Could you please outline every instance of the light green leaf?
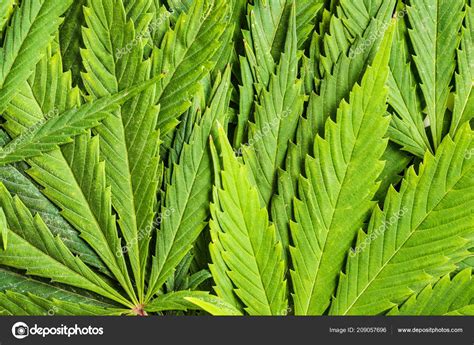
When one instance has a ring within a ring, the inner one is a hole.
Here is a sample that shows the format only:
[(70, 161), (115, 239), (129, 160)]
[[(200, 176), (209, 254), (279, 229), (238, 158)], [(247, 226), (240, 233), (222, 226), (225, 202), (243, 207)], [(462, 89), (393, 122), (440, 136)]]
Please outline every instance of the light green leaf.
[[(82, 31), (86, 49), (81, 51), (86, 71), (82, 76), (85, 87), (93, 98), (107, 97), (117, 93), (127, 92), (134, 84), (141, 83), (148, 84), (148, 88), (143, 88), (114, 110), (114, 116), (107, 117), (103, 123), (95, 129), (100, 139), (100, 149), (101, 157), (106, 163), (105, 167), (107, 182), (111, 187), (113, 205), (118, 215), (118, 223), (124, 238), (124, 253), (129, 259), (140, 303), (144, 303), (145, 283), (145, 271), (148, 261), (149, 247), (156, 210), (156, 196), (160, 179), (159, 156), (160, 135), (156, 128), (160, 110), (155, 104), (155, 94), (158, 83), (149, 84), (151, 80), (152, 58), (144, 59), (144, 45), (133, 21), (129, 20), (123, 2), (119, 0), (105, 0), (100, 2), (90, 1), (84, 11), (87, 27)], [(100, 42), (106, 37), (105, 43)]]
[(384, 203), (384, 211), (377, 208), (373, 211), (367, 233), (360, 231), (355, 249), (349, 253), (345, 274), (341, 273), (337, 293), (330, 312), (334, 315), (376, 315), (387, 311), (404, 301), (414, 293), (419, 293), (426, 285), (434, 283), (442, 276), (456, 269), (456, 264), (471, 256), (469, 249), (474, 246), (472, 232), (474, 200), (474, 159), (466, 159), (466, 152), (474, 149), (474, 134), (466, 124), (453, 141), (448, 135), (439, 147), (434, 157), (428, 152), (417, 174), (412, 166), (406, 174), (399, 191), (390, 190)]
[(426, 151), (433, 152), (432, 148), (426, 133), (420, 101), (417, 95), (417, 87), (410, 63), (406, 62), (408, 57), (405, 39), (397, 29), (396, 37), (392, 48), (392, 52), (390, 60), (390, 66), (391, 72), (388, 79), (389, 93), (389, 103), (396, 113), (393, 117), (391, 125), (389, 129), (390, 139), (400, 145), (405, 150), (417, 156), (422, 158)]
[(186, 299), (190, 297), (200, 298), (204, 298), (208, 296), (208, 292), (194, 291), (179, 291), (160, 295), (148, 303), (144, 309), (148, 312), (161, 312), (169, 310), (199, 310), (202, 308), (191, 302)]
[(218, 240), (222, 249), (222, 256), (228, 268), (227, 273), (236, 287), (235, 292), (246, 306), (245, 310), (251, 315), (283, 315), (287, 309), (285, 270), (281, 244), (276, 241), (276, 232), (274, 226), (269, 224), (267, 211), (261, 205), (256, 187), (248, 179), (248, 167), (239, 163), (225, 135), (224, 130), (220, 127), (219, 142), (222, 157), (221, 186), (216, 186), (216, 199), (211, 206), (213, 214), (213, 221), (211, 225), (218, 234)]
[(457, 130), (463, 123), (471, 120), (474, 116), (474, 94), (473, 90), (474, 78), (474, 12), (470, 6), (466, 6), (465, 24), (461, 31), (462, 36), (461, 41), (461, 45), (457, 52), (458, 64), (458, 72), (455, 76), (456, 80), (456, 87), (453, 114), (453, 119), (451, 124), (450, 133), (453, 137), (455, 135)]
[(158, 122), (158, 126), (163, 136), (172, 131), (178, 123), (179, 118), (191, 105), (190, 100), (197, 90), (199, 81), (215, 66), (223, 37), (226, 31), (232, 29), (228, 20), (228, 7), (225, 0), (213, 0), (209, 2), (202, 0), (197, 0), (192, 2), (189, 12), (181, 14), (174, 28), (169, 30), (165, 35), (160, 47), (153, 53), (153, 74), (158, 74), (162, 73), (166, 75), (156, 88), (155, 100), (161, 107)]
[(268, 90), (264, 89), (259, 97), (255, 113), (255, 123), (250, 123), (248, 145), (243, 150), (245, 163), (249, 165), (253, 178), (256, 182), (262, 200), (267, 206), (276, 187), (277, 169), (283, 166), (289, 142), (294, 137), (299, 118), (303, 110), (304, 96), (302, 92), (302, 82), (298, 78), (298, 66), (295, 9), (293, 5), (285, 48), (280, 63), (277, 68), (276, 75), (271, 75)]
[(77, 108), (67, 110), (57, 116), (54, 111), (51, 118), (40, 121), (12, 141), (0, 150), (0, 165), (3, 165), (28, 159), (56, 149), (61, 145), (72, 141), (72, 137), (84, 133), (84, 131), (99, 124), (99, 121), (110, 115), (110, 110), (115, 108), (119, 102), (123, 102), (145, 88), (156, 82), (158, 77), (133, 89), (129, 90), (91, 102), (85, 104)]
[(243, 314), (232, 305), (223, 300), (218, 297), (212, 295), (208, 295), (200, 296), (196, 295), (196, 296), (185, 297), (186, 300), (194, 304), (210, 314), (214, 316), (240, 316)]
[(314, 145), (315, 158), (307, 156), (305, 174), (308, 178), (301, 177), (299, 181), (299, 200), (295, 200), (295, 213), (296, 223), (291, 224), (291, 229), (294, 247), (290, 249), (295, 269), (291, 272), (294, 288), (295, 314), (306, 315), (323, 314), (328, 307), (336, 287), (338, 274), (342, 268), (346, 253), (344, 249), (350, 246), (374, 204), (372, 200), (378, 188), (377, 180), (384, 167), (381, 157), (388, 142), (384, 138), (390, 121), (385, 116), (388, 91), (385, 86), (388, 75), (388, 65), (394, 29), (394, 24), (387, 32), (372, 66), (367, 69), (360, 86), (356, 85), (351, 93), (348, 104), (343, 100), (334, 123), (330, 118), (326, 123), (325, 138), (317, 137)]
[(418, 295), (414, 295), (404, 302), (402, 306), (394, 308), (388, 315), (416, 315), (425, 316), (432, 315), (436, 316), (443, 315), (453, 315), (464, 314), (466, 310), (474, 308), (474, 281), (471, 274), (471, 269), (466, 269), (455, 275), (452, 280), (449, 275), (443, 277), (433, 285), (431, 284), (424, 288)]
[(446, 131), (445, 126), (445, 117), (450, 89), (450, 85), (456, 65), (454, 61), (456, 49), (459, 42), (459, 33), (464, 15), (463, 8), (465, 2), (461, 0), (411, 0), (408, 9), (408, 16), (412, 27), (409, 31), (410, 36), (416, 56), (413, 57), (422, 83), (420, 87), (423, 93), (426, 104), (426, 110), (428, 115), (433, 142), (435, 149), (439, 146)]
[(61, 300), (48, 300), (33, 294), (21, 294), (14, 292), (8, 291), (4, 293), (0, 293), (0, 315), (21, 316), (94, 316), (118, 316), (123, 314), (127, 310), (116, 308), (110, 308), (110, 309), (95, 305), (80, 303), (73, 303)]
[(227, 110), (230, 99), (230, 81), (231, 71), (228, 67), (221, 79), (216, 82), (217, 88), (209, 106), (204, 113), (202, 117), (194, 126), (188, 143), (184, 144), (179, 160), (173, 167), (170, 183), (167, 187), (163, 208), (161, 213), (162, 219), (161, 227), (157, 235), (155, 259), (154, 258), (147, 299), (154, 295), (172, 273), (174, 269), (192, 247), (198, 236), (204, 228), (209, 215), (209, 200), (212, 192), (211, 155), (209, 148), (209, 137), (213, 131), (216, 122), (225, 123)]
[(10, 246), (5, 250), (0, 250), (0, 264), (10, 267), (26, 270), (27, 274), (47, 278), (57, 282), (74, 286), (95, 292), (127, 306), (131, 305), (125, 298), (89, 268), (78, 258), (73, 256), (63, 243), (60, 238), (54, 237), (39, 216), (33, 217), (23, 204), (17, 197), (12, 198), (4, 186), (0, 183), (0, 202), (9, 222), (9, 236)]
[(13, 12), (15, 4), (16, 6), (17, 4), (17, 0), (0, 0), (0, 35), (1, 35), (11, 16)]
[(61, 22), (60, 16), (66, 11), (72, 2), (71, 0), (58, 1), (56, 0), (23, 0), (21, 6), (14, 12), (11, 25), (6, 29), (4, 44), (0, 51), (0, 113), (2, 113), (8, 105), (20, 85), (28, 78), (37, 62), (41, 59), (42, 55), (53, 38), (53, 35), (59, 26)]

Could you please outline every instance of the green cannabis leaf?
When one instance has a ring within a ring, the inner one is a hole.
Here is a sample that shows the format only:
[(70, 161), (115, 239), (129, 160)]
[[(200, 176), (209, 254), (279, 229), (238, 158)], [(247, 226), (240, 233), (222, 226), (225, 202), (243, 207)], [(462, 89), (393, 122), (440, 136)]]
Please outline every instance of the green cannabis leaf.
[(0, 0), (0, 315), (220, 315), (474, 315), (474, 121), (474, 14), (471, 0), (228, 0)]

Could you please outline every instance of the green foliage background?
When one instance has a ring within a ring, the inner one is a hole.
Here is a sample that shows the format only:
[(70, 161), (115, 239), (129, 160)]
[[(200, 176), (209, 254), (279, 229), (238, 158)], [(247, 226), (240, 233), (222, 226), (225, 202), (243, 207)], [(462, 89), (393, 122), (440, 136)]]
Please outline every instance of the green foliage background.
[(472, 276), (474, 244), (474, 113), (474, 14), (470, 0), (0, 0), (0, 315), (382, 315), (474, 315), (474, 282)]

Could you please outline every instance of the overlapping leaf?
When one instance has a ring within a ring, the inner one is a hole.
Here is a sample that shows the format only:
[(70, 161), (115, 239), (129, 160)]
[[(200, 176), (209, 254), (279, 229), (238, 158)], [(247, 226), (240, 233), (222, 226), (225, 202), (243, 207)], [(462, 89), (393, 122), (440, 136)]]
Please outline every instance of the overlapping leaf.
[(454, 270), (457, 264), (471, 255), (469, 251), (474, 245), (472, 233), (474, 198), (474, 160), (468, 158), (465, 154), (474, 148), (473, 132), (466, 124), (453, 141), (448, 135), (434, 156), (427, 152), (417, 174), (412, 166), (408, 171), (398, 192), (391, 188), (386, 198), (383, 211), (378, 208), (374, 209), (370, 222), (368, 232), (359, 232), (355, 250), (349, 254), (346, 270), (341, 275), (336, 297), (331, 306), (331, 314), (343, 315), (354, 314), (376, 315), (387, 311), (404, 301), (414, 293), (419, 293), (426, 285), (434, 283), (442, 276)]
[(13, 15), (11, 24), (6, 30), (4, 43), (0, 51), (0, 113), (2, 113), (8, 105), (15, 93), (17, 89), (29, 76), (33, 70), (36, 64), (41, 58), (52, 39), (54, 34), (61, 22), (60, 16), (67, 10), (72, 1), (70, 0), (61, 1), (51, 0), (25, 0)]
[(211, 154), (209, 150), (209, 137), (213, 131), (216, 122), (225, 123), (227, 110), (230, 98), (230, 68), (228, 68), (223, 76), (222, 80), (218, 80), (218, 86), (209, 107), (198, 122), (194, 124), (189, 141), (183, 145), (178, 162), (172, 168), (171, 180), (167, 188), (166, 196), (162, 212), (162, 220), (156, 243), (156, 259), (153, 264), (150, 288), (148, 296), (152, 296), (159, 289), (192, 246), (198, 235), (204, 228), (209, 215), (209, 201), (212, 189), (212, 165)]
[(219, 246), (222, 250), (221, 255), (228, 268), (227, 273), (234, 284), (236, 288), (235, 292), (245, 305), (245, 310), (252, 315), (283, 315), (287, 312), (286, 283), (284, 276), (284, 264), (281, 244), (277, 242), (275, 229), (273, 225), (269, 224), (267, 211), (262, 206), (256, 187), (250, 181), (248, 177), (248, 167), (239, 163), (221, 127), (219, 135), (219, 145), (221, 149), (222, 161), (222, 167), (220, 185), (216, 186), (216, 201), (212, 204), (213, 220), (211, 225), (218, 234)]
[(378, 187), (377, 180), (383, 168), (381, 157), (388, 143), (384, 138), (389, 122), (385, 115), (387, 92), (385, 85), (388, 75), (388, 66), (393, 34), (393, 27), (387, 32), (376, 59), (364, 76), (360, 85), (354, 87), (348, 104), (344, 100), (338, 110), (336, 121), (328, 120), (324, 139), (317, 136), (314, 149), (315, 157), (306, 158), (306, 178), (299, 178), (299, 199), (295, 203), (295, 211), (296, 223), (291, 226), (292, 237), (295, 244), (291, 251), (295, 269), (292, 274), (294, 288), (295, 310), (296, 314), (321, 314), (328, 308), (345, 256), (345, 249), (351, 244), (374, 204), (372, 200)]

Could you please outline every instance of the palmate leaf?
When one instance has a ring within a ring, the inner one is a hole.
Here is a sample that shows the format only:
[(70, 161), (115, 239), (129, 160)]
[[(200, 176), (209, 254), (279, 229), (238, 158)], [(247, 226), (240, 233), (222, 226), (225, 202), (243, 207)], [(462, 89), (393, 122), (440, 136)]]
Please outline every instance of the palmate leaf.
[(388, 315), (455, 315), (468, 315), (473, 313), (474, 309), (474, 281), (471, 273), (471, 269), (466, 269), (455, 275), (451, 280), (449, 274), (443, 277), (433, 285), (429, 285), (422, 290), (419, 294), (411, 297), (399, 307), (394, 308)]
[[(474, 183), (472, 115), (472, 0), (421, 0), (82, 0), (61, 2), (50, 0), (0, 0), (0, 315), (265, 315), (308, 314), (470, 315), (474, 314), (472, 288)], [(390, 17), (408, 17), (394, 25)], [(389, 42), (396, 29), (396, 41)]]
[(115, 216), (111, 215), (111, 188), (106, 186), (105, 164), (99, 161), (99, 137), (91, 138), (89, 133), (76, 139), (73, 144), (65, 148), (63, 156), (60, 152), (53, 152), (44, 157), (44, 160), (36, 160), (31, 162), (32, 169), (28, 170), (28, 174), (44, 187), (43, 193), (49, 197), (62, 210), (61, 214), (80, 231), (82, 237), (97, 253), (111, 272), (133, 301), (137, 303), (137, 298), (132, 286), (124, 258), (126, 251), (122, 248), (118, 233)]
[(39, 216), (33, 217), (23, 204), (17, 197), (12, 198), (4, 186), (0, 184), (0, 204), (8, 218), (9, 226), (8, 238), (11, 245), (5, 250), (0, 250), (0, 264), (10, 267), (26, 270), (27, 274), (48, 278), (53, 281), (79, 287), (102, 295), (126, 306), (131, 305), (128, 301), (89, 268), (78, 258), (73, 256), (58, 237), (54, 237)]
[(378, 188), (377, 179), (383, 169), (382, 155), (388, 142), (384, 137), (390, 121), (385, 117), (387, 93), (385, 86), (388, 75), (388, 65), (394, 28), (393, 24), (386, 34), (376, 58), (365, 74), (360, 85), (355, 86), (349, 98), (349, 103), (342, 102), (337, 114), (336, 121), (328, 120), (324, 139), (317, 137), (314, 145), (315, 158), (307, 157), (305, 161), (307, 178), (301, 177), (299, 181), (299, 200), (295, 200), (295, 211), (296, 223), (290, 224), (294, 247), (290, 248), (295, 270), (291, 272), (294, 288), (295, 314), (322, 314), (328, 307), (346, 254), (344, 248), (349, 247), (374, 204), (372, 199)]
[(54, 235), (59, 235), (67, 247), (75, 254), (79, 255), (84, 262), (92, 266), (97, 268), (102, 272), (106, 274), (110, 274), (100, 259), (79, 236), (79, 233), (61, 216), (59, 212), (54, 206), (39, 190), (35, 185), (16, 168), (12, 166), (0, 167), (0, 182), (2, 182), (11, 194), (17, 195), (23, 202), (28, 209), (34, 214), (38, 213), (42, 218)]
[(226, 123), (226, 114), (230, 99), (230, 79), (231, 71), (228, 67), (221, 81), (219, 78), (216, 83), (218, 86), (208, 108), (198, 122), (194, 124), (189, 142), (185, 143), (180, 154), (179, 160), (172, 168), (170, 184), (166, 187), (166, 193), (162, 215), (161, 227), (157, 235), (155, 259), (153, 264), (148, 297), (156, 293), (191, 248), (200, 233), (204, 228), (209, 215), (209, 201), (212, 189), (213, 178), (211, 172), (212, 161), (209, 149), (209, 137), (213, 131), (216, 122)]
[(474, 161), (465, 155), (474, 148), (474, 135), (467, 123), (459, 132), (454, 141), (447, 135), (434, 156), (427, 152), (417, 174), (412, 166), (408, 171), (398, 193), (392, 188), (387, 195), (382, 212), (378, 207), (373, 212), (367, 234), (361, 231), (358, 237), (356, 248), (349, 256), (345, 273), (341, 273), (337, 294), (331, 306), (331, 314), (336, 315), (360, 314), (373, 315), (385, 312), (406, 300), (412, 293), (419, 293), (426, 285), (434, 283), (441, 277), (456, 269), (456, 264), (472, 255), (468, 250), (474, 246), (472, 232), (474, 217), (472, 211), (474, 204)]
[(61, 1), (51, 0), (25, 0), (15, 12), (10, 25), (6, 30), (4, 44), (0, 51), (0, 113), (4, 113), (3, 112), (14, 95), (18, 87), (27, 79), (52, 39), (55, 32), (61, 22), (60, 16), (67, 10), (72, 1), (70, 0)]
[[(109, 275), (113, 275), (126, 291), (132, 300), (136, 300), (121, 249), (114, 218), (111, 214), (110, 193), (105, 184), (104, 164), (99, 162), (99, 151), (98, 138), (92, 139), (89, 133), (75, 138), (72, 144), (65, 147), (63, 151), (55, 150), (27, 160), (31, 167), (27, 172), (37, 182), (44, 187), (43, 193), (62, 210), (61, 215), (79, 231), (84, 240), (95, 250), (94, 263)], [(78, 90), (71, 87), (71, 76), (62, 72), (61, 56), (59, 52), (43, 59), (28, 82), (25, 82), (21, 90), (8, 107), (6, 115), (7, 121), (5, 127), (13, 137), (42, 121), (53, 113), (66, 111), (79, 103)], [(53, 232), (65, 238), (65, 243), (80, 255), (91, 255), (91, 250), (76, 238), (77, 234), (59, 215), (58, 211), (52, 206), (45, 203), (34, 186), (12, 168), (5, 167), (2, 171), (11, 170), (5, 177), (9, 191), (18, 195), (32, 211), (38, 211)], [(98, 255), (104, 261), (96, 264)]]
[(412, 44), (416, 55), (413, 57), (421, 82), (421, 88), (426, 104), (426, 110), (428, 115), (433, 142), (435, 149), (439, 146), (446, 131), (445, 124), (445, 117), (450, 89), (450, 85), (456, 66), (454, 62), (455, 54), (459, 41), (459, 34), (464, 14), (462, 10), (465, 3), (463, 0), (410, 0), (410, 5), (407, 9), (410, 22), (412, 27), (409, 31)]
[(284, 315), (287, 310), (285, 271), (281, 244), (277, 242), (275, 228), (269, 224), (267, 212), (261, 205), (256, 187), (250, 181), (248, 177), (248, 167), (239, 162), (226, 138), (224, 130), (220, 127), (219, 136), (219, 145), (221, 149), (222, 161), (222, 168), (219, 186), (216, 186), (216, 199), (211, 206), (213, 218), (211, 227), (218, 235), (216, 240), (220, 243), (218, 248), (222, 250), (221, 255), (228, 268), (227, 273), (236, 287), (235, 292), (246, 306), (245, 310), (251, 315)]
[[(115, 110), (114, 115), (107, 118), (96, 130), (101, 141), (100, 148), (101, 156), (105, 161), (107, 183), (111, 185), (112, 203), (118, 214), (118, 222), (125, 241), (124, 251), (129, 259), (135, 282), (139, 300), (143, 302), (145, 286), (145, 272), (149, 250), (149, 243), (155, 214), (156, 196), (158, 188), (159, 144), (159, 133), (156, 129), (159, 109), (154, 105), (155, 85), (150, 84), (151, 59), (143, 60), (143, 42), (136, 41), (135, 24), (127, 19), (124, 4), (118, 0), (105, 0), (101, 1), (90, 1), (85, 9), (85, 19), (88, 27), (82, 31), (86, 49), (81, 51), (86, 72), (83, 76), (83, 82), (90, 95), (97, 98), (124, 92), (137, 83), (148, 83), (149, 87), (136, 94)], [(132, 48), (124, 54), (116, 53), (132, 42)], [(107, 38), (104, 44), (99, 40)]]

